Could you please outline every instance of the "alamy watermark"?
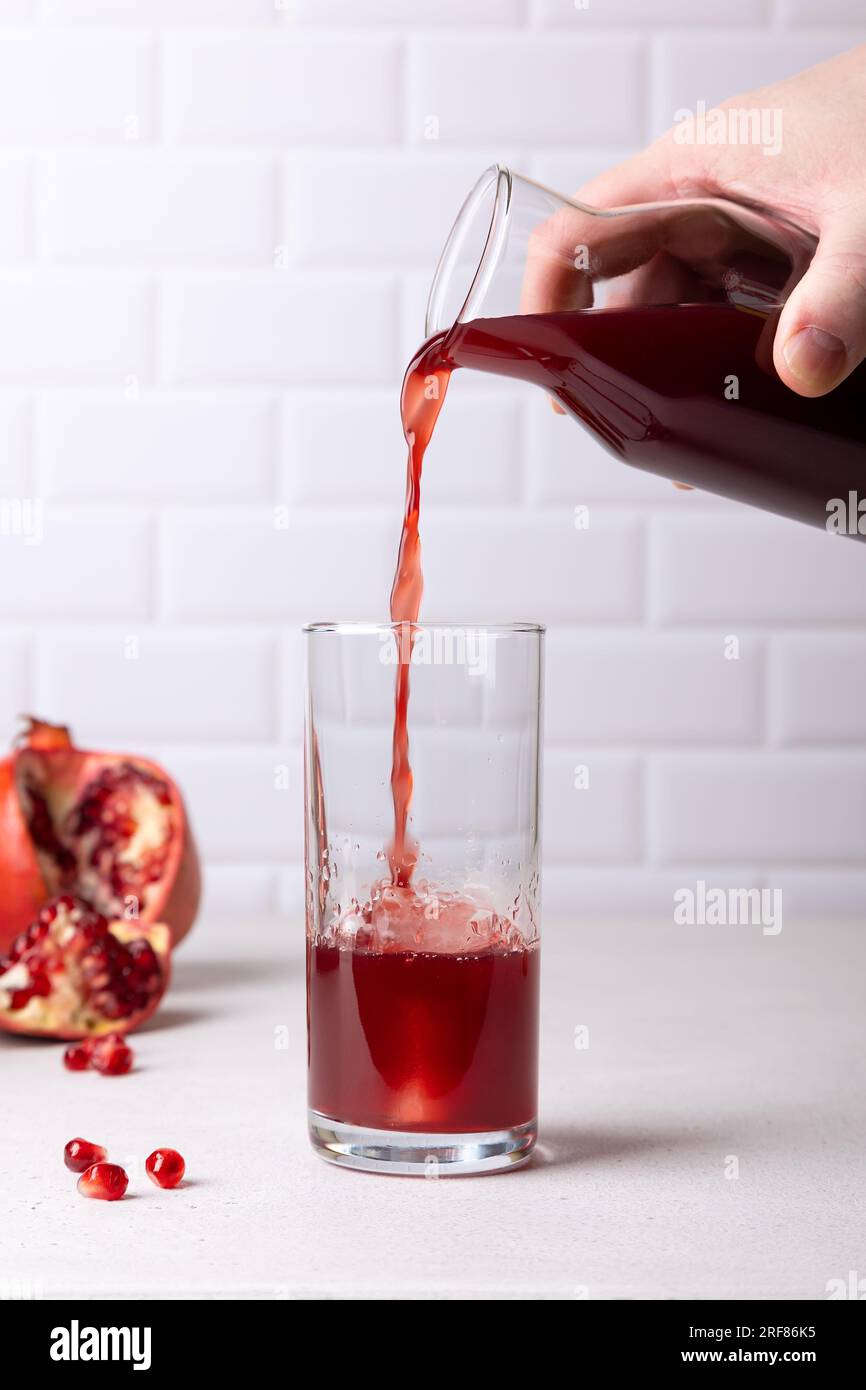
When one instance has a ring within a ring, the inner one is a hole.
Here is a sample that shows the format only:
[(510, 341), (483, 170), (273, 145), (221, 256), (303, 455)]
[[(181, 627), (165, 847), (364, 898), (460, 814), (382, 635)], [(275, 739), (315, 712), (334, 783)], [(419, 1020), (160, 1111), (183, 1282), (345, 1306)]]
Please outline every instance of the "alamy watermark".
[(782, 110), (778, 108), (757, 108), (713, 107), (708, 109), (706, 102), (698, 101), (694, 111), (688, 108), (679, 108), (674, 115), (673, 137), (676, 143), (686, 145), (752, 145), (761, 147), (765, 156), (777, 156), (782, 150)]
[(738, 888), (708, 888), (705, 880), (698, 880), (694, 889), (687, 887), (677, 888), (673, 893), (674, 921), (677, 925), (760, 925), (764, 936), (776, 936), (782, 931), (782, 889)]
[(121, 1361), (130, 1362), (134, 1371), (150, 1369), (152, 1332), (150, 1326), (83, 1326), (74, 1318), (69, 1326), (56, 1326), (51, 1333), (50, 1358), (54, 1361)]
[(825, 1289), (828, 1300), (833, 1301), (847, 1300), (856, 1301), (866, 1301), (866, 1278), (861, 1278), (856, 1270), (849, 1270), (846, 1278), (839, 1277), (827, 1279)]
[(22, 498), (0, 498), (0, 537), (20, 537), (25, 545), (41, 545), (44, 535), (43, 502), (39, 499), (24, 497)]
[(443, 627), (425, 628), (403, 621), (380, 633), (379, 661), (384, 665), (440, 666), (461, 666), (466, 668), (470, 676), (493, 676), (495, 672), (495, 637), (487, 631), (475, 628)]
[(866, 535), (866, 498), (861, 499), (856, 491), (850, 490), (846, 499), (838, 498), (830, 498), (826, 504), (827, 517), (826, 528), (831, 534), (848, 535)]

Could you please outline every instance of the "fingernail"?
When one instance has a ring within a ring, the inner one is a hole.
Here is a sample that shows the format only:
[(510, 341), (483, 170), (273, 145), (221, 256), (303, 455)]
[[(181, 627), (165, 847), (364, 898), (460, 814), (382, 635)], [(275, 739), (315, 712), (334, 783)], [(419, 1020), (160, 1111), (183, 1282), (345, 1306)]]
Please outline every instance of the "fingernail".
[(784, 345), (783, 354), (786, 363), (793, 375), (812, 390), (825, 390), (834, 385), (844, 369), (847, 357), (847, 349), (844, 343), (833, 334), (814, 326), (806, 326), (790, 337)]

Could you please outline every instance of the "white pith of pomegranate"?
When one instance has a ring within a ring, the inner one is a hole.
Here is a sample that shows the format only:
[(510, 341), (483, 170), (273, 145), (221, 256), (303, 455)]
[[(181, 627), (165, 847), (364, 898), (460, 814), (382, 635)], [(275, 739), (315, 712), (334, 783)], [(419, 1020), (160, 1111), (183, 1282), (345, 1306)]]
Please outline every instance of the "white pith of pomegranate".
[(168, 783), (131, 760), (103, 768), (72, 797), (68, 787), (51, 781), (50, 768), (38, 754), (22, 754), (18, 762), (17, 781), (20, 799), (43, 878), (50, 896), (70, 892), (89, 903), (105, 917), (120, 918), (132, 905), (138, 913), (146, 913), (153, 886), (161, 883), (175, 832), (171, 793)]
[(166, 926), (124, 922), (110, 922), (87, 904), (65, 894), (46, 904), (30, 927), (15, 940), (7, 956), (0, 961), (0, 1028), (29, 1035), (74, 1039), (128, 1031), (140, 1025), (157, 1007), (168, 985), (170, 936)]

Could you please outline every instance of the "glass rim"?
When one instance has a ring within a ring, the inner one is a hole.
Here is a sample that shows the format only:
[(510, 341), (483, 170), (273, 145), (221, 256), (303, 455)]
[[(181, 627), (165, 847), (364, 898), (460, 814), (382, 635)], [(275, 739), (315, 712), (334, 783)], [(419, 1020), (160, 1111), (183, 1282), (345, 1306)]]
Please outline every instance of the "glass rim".
[[(443, 632), (467, 631), (506, 635), (542, 635), (547, 631), (544, 624), (527, 621), (517, 621), (510, 623), (493, 622), (443, 621), (428, 622), (420, 621), (410, 625), (420, 631)], [(402, 622), (393, 622), (324, 620), (304, 624), (300, 630), (306, 634), (326, 633), (352, 636), (375, 635), (391, 632), (402, 626)]]
[[(444, 331), (472, 317), (472, 310), (481, 299), (494, 272), (507, 235), (512, 192), (512, 171), (499, 163), (493, 163), (484, 170), (468, 193), (447, 237), (436, 266), (428, 294), (425, 316), (425, 333), (428, 337), (438, 331)], [(482, 252), (476, 265), (471, 272), (471, 279), (459, 311), (452, 323), (443, 323), (442, 301), (448, 281), (477, 211), (492, 191), (492, 199)]]

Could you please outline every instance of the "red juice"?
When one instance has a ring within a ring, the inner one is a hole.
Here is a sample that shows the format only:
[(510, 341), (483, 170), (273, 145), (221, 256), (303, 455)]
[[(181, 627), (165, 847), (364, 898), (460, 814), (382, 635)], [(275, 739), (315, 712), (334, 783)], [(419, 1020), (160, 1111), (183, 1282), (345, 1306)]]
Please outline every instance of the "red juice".
[(440, 340), (436, 339), (418, 352), (406, 371), (401, 398), (401, 417), (408, 448), (407, 480), (403, 523), (395, 575), (390, 600), (391, 623), (407, 624), (408, 643), (400, 641), (396, 681), (391, 783), (394, 812), (394, 834), (388, 857), (393, 883), (402, 887), (410, 884), (419, 849), (406, 834), (413, 787), (412, 772), (409, 757), (408, 714), (411, 652), (413, 642), (412, 627), (418, 620), (423, 590), (419, 525), (423, 460), (442, 406), (450, 377), (450, 367), (441, 356)]
[(536, 1117), (539, 949), (491, 947), (462, 955), (439, 951), (378, 950), (308, 942), (311, 1018), (315, 1039), (310, 1056), (309, 1091), (311, 1107), (319, 1113), (359, 1127), (433, 1133), (485, 1132), (508, 1129), (533, 1121)]
[[(862, 365), (827, 396), (808, 400), (783, 385), (772, 366), (772, 344), (779, 313), (726, 303), (642, 306), (481, 319), (461, 325), (426, 345), (448, 368), (466, 367), (538, 384), (598, 437), (615, 457), (630, 465), (812, 525), (826, 527), (831, 500), (866, 499), (866, 365)], [(866, 539), (855, 518), (847, 533)]]

